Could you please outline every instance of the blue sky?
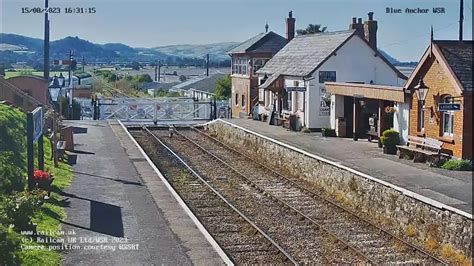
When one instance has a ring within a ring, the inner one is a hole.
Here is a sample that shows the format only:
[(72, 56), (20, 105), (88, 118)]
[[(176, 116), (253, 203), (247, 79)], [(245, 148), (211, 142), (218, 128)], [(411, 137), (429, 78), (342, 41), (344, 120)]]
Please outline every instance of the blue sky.
[[(55, 40), (70, 35), (86, 39), (96, 43), (120, 42), (135, 47), (152, 47), (173, 44), (201, 44), (231, 41), (242, 41), (264, 30), (264, 26), (267, 21), (270, 29), (284, 36), (285, 32), (285, 19), (289, 10), (293, 10), (297, 29), (304, 28), (308, 23), (326, 25), (329, 31), (343, 30), (347, 29), (352, 17), (360, 17), (366, 20), (368, 11), (373, 11), (378, 22), (378, 46), (399, 60), (408, 61), (418, 61), (429, 42), (430, 26), (433, 24), (435, 39), (458, 39), (459, 0), (94, 0), (49, 0), (50, 7), (96, 7), (96, 14), (51, 14), (51, 39)], [(44, 16), (37, 14), (21, 14), (21, 7), (43, 7), (44, 0), (0, 0), (2, 16), (0, 27), (3, 33), (13, 33), (42, 38), (43, 27), (42, 22)], [(445, 14), (417, 14), (389, 14), (385, 13), (387, 7), (398, 8), (422, 8), (445, 7)], [(465, 0), (464, 39), (472, 39), (472, 1)]]

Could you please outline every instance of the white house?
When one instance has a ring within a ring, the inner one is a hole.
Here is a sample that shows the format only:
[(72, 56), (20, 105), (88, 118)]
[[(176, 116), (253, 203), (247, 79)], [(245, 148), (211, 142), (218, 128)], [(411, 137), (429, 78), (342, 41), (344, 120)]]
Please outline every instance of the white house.
[(283, 48), (258, 71), (260, 88), (258, 101), (263, 102), (260, 111), (269, 115), (273, 110), (282, 115), (297, 115), (298, 125), (317, 130), (326, 127), (335, 127), (336, 117), (344, 115), (344, 99), (327, 93), (325, 82), (346, 82), (398, 86), (402, 86), (407, 78), (391, 64), (376, 48), (376, 38), (377, 22), (372, 19), (374, 13), (370, 12), (368, 21), (363, 24), (361, 19), (353, 18), (350, 29), (345, 31), (329, 32), (296, 36)]

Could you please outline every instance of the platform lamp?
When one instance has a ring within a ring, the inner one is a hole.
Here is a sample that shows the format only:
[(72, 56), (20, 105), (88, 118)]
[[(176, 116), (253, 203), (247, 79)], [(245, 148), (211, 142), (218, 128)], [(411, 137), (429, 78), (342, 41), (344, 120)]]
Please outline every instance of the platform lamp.
[(57, 121), (56, 116), (58, 101), (59, 103), (59, 111), (61, 108), (60, 100), (62, 85), (61, 87), (60, 81), (56, 75), (53, 78), (53, 80), (49, 86), (48, 85), (48, 90), (53, 107), (55, 110), (53, 113), (53, 132), (52, 136), (53, 140), (53, 159), (55, 167), (59, 166), (58, 165), (57, 150)]
[(422, 104), (422, 108), (424, 108), (424, 103), (427, 96), (428, 88), (424, 83), (423, 80), (424, 79), (420, 79), (418, 84), (414, 87), (415, 91), (415, 94), (417, 98)]

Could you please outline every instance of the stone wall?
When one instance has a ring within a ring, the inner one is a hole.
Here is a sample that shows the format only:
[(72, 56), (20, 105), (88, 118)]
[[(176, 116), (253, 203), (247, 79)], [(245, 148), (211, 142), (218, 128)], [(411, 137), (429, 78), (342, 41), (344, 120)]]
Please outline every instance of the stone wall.
[(314, 184), (315, 188), (322, 191), (328, 196), (338, 201), (345, 206), (360, 214), (409, 241), (434, 252), (440, 252), (443, 256), (453, 258), (471, 257), (472, 225), (472, 219), (449, 210), (441, 209), (409, 196), (394, 188), (372, 179), (368, 176), (324, 159), (301, 152), (221, 121), (218, 120), (208, 124), (205, 128), (222, 141), (233, 147), (245, 152), (252, 157), (260, 158), (261, 162), (291, 176), (301, 178)]

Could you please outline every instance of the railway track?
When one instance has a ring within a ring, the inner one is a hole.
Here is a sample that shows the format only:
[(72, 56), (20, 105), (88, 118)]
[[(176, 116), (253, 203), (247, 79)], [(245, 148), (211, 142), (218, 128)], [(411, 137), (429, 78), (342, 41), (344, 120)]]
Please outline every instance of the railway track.
[(355, 264), (370, 263), (374, 264), (375, 262), (360, 252), (352, 245), (322, 227), (315, 221), (298, 210), (261, 189), (250, 180), (230, 169), (227, 165), (196, 146), (179, 133), (170, 139), (167, 131), (157, 130), (152, 132), (189, 164), (192, 169), (206, 179), (207, 183), (218, 191), (248, 217), (252, 217), (252, 221), (264, 231), (295, 259), (298, 264), (324, 264), (347, 263)]
[(143, 148), (173, 187), (229, 257), (235, 264), (271, 264), (286, 265), (297, 264), (293, 257), (284, 250), (265, 232), (256, 225), (229, 202), (217, 191), (207, 184), (206, 180), (187, 166), (182, 160), (159, 140), (154, 134), (147, 130), (130, 132)]
[(353, 212), (332, 201), (321, 196), (298, 183), (263, 165), (205, 133), (197, 129), (193, 128), (188, 130), (181, 130), (176, 132), (188, 145), (187, 151), (182, 151), (185, 156), (192, 162), (199, 164), (200, 159), (193, 158), (192, 150), (198, 149), (205, 153), (210, 160), (219, 162), (226, 170), (246, 179), (262, 192), (267, 194), (297, 211), (335, 237), (373, 264), (447, 264), (447, 263), (427, 252), (421, 248), (411, 244), (361, 217)]

